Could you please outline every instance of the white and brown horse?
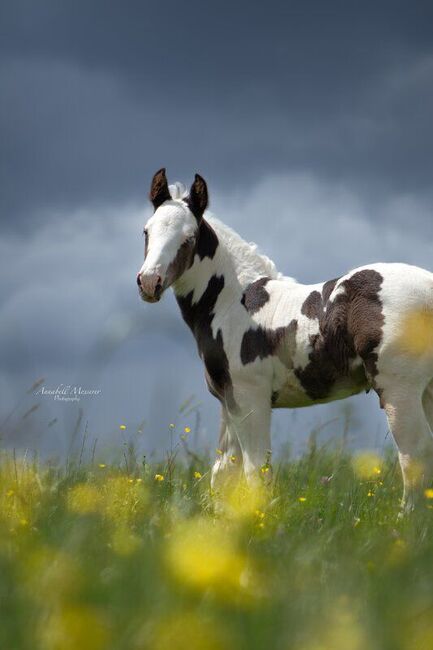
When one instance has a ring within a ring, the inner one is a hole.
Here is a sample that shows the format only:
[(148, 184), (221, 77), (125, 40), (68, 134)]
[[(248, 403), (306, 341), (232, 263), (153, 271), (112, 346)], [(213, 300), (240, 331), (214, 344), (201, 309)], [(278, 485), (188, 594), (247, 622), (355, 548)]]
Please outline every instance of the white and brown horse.
[(397, 445), (404, 482), (404, 502), (412, 506), (415, 489), (433, 477), (433, 273), (405, 264), (374, 264), (355, 269), (340, 278), (314, 285), (304, 285), (278, 273), (273, 263), (221, 222), (203, 216), (209, 202), (205, 180), (197, 174), (188, 195), (180, 184), (168, 187), (165, 170), (161, 168), (152, 179), (150, 198), (155, 210), (145, 227), (145, 258), (137, 278), (141, 298), (148, 302), (157, 302), (166, 288), (172, 286), (183, 317), (195, 337), (209, 389), (222, 403), (222, 415), (219, 447), (223, 452), (214, 465), (212, 475), (213, 485), (237, 468), (230, 460), (233, 455), (242, 460), (246, 479), (255, 480), (271, 449), (270, 426), (272, 408), (305, 406), (332, 401), (371, 389), (376, 391)]

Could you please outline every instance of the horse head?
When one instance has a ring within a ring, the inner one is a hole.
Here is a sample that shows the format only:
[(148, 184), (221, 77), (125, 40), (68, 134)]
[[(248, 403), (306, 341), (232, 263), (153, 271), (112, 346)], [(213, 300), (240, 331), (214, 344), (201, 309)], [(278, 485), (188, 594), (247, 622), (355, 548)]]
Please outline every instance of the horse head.
[(166, 288), (172, 285), (193, 263), (199, 229), (203, 214), (208, 204), (208, 195), (206, 181), (197, 173), (188, 195), (180, 183), (173, 186), (168, 185), (164, 167), (153, 176), (149, 197), (155, 211), (144, 227), (145, 244), (144, 262), (137, 276), (137, 282), (142, 299), (148, 302), (157, 302)]

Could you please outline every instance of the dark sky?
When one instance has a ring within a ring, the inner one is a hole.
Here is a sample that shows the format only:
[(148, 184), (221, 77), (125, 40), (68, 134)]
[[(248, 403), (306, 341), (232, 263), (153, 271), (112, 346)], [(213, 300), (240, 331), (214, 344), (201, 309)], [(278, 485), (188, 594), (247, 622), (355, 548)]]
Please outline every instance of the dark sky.
[(144, 197), (150, 174), (163, 163), (177, 176), (189, 175), (197, 167), (218, 187), (242, 187), (267, 173), (307, 169), (321, 176), (380, 189), (431, 192), (433, 138), (431, 124), (433, 105), (432, 64), (432, 2), (187, 2), (27, 1), (17, 0), (1, 3), (0, 42), (2, 89), (1, 116), (3, 219), (22, 225), (36, 210), (62, 206), (78, 206), (92, 201), (127, 200)]
[[(171, 180), (190, 181), (196, 170), (208, 178), (213, 209), (246, 237), (256, 241), (288, 273), (306, 281), (319, 281), (362, 263), (387, 259), (407, 261), (432, 268), (431, 243), (433, 236), (433, 31), (432, 2), (192, 2), (2, 1), (0, 11), (0, 175), (0, 266), (1, 407), (5, 410), (36, 376), (47, 374), (55, 381), (102, 381), (107, 397), (93, 408), (95, 427), (105, 427), (127, 416), (137, 419), (139, 410), (158, 427), (163, 418), (155, 403), (155, 376), (163, 385), (170, 374), (172, 409), (188, 389), (195, 390), (214, 419), (216, 411), (206, 397), (194, 348), (170, 298), (154, 312), (139, 304), (132, 281), (142, 259), (141, 227), (147, 210), (146, 198), (150, 176), (159, 166), (167, 166)], [(101, 378), (101, 352), (115, 336), (123, 343), (105, 364), (106, 376)], [(187, 360), (189, 377), (181, 391), (174, 378)]]

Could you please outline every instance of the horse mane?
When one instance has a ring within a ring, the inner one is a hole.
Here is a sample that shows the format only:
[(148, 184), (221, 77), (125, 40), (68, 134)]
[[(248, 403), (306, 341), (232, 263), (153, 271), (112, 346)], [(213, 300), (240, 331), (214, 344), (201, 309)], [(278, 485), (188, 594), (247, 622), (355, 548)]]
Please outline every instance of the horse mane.
[[(245, 241), (238, 233), (215, 217), (211, 214), (207, 213), (205, 217), (208, 222), (216, 232), (218, 237), (236, 262), (237, 271), (240, 279), (250, 282), (260, 277), (266, 276), (272, 279), (283, 279), (296, 282), (293, 278), (285, 276), (277, 270), (274, 262), (267, 256), (258, 252), (258, 246), (254, 243)], [(181, 201), (189, 195), (183, 183), (177, 182), (169, 186), (169, 189), (172, 199)]]
[(266, 276), (272, 279), (281, 279), (285, 276), (277, 270), (274, 262), (267, 256), (258, 252), (258, 247), (255, 243), (247, 242), (236, 232), (231, 228), (212, 215), (206, 215), (206, 219), (215, 231), (218, 237), (232, 256), (237, 261), (237, 271), (241, 278), (252, 281), (260, 277)]

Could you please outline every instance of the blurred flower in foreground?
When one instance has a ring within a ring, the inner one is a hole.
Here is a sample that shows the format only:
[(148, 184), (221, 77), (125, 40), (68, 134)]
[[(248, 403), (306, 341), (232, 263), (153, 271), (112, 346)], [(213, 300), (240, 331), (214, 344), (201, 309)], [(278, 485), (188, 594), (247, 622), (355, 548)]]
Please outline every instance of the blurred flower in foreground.
[(386, 560), (386, 564), (391, 566), (395, 566), (400, 564), (406, 560), (409, 554), (409, 549), (407, 543), (402, 538), (397, 538), (391, 545), (388, 552)]
[(210, 588), (217, 594), (225, 598), (236, 597), (242, 590), (241, 579), (247, 559), (237, 550), (237, 541), (231, 533), (222, 526), (201, 518), (182, 522), (174, 528), (173, 532), (167, 543), (166, 552), (166, 565), (174, 577), (182, 583), (199, 590), (206, 590)]
[(45, 606), (58, 603), (65, 598), (76, 597), (83, 585), (84, 580), (81, 572), (79, 563), (71, 553), (45, 546), (34, 548), (27, 553), (22, 564), (22, 584), (30, 597), (40, 603), (42, 599)]
[(99, 511), (103, 503), (103, 495), (100, 489), (93, 485), (82, 483), (84, 484), (78, 484), (69, 490), (67, 502), (70, 510), (79, 514), (87, 514)]
[(108, 629), (101, 615), (92, 608), (83, 606), (66, 606), (54, 611), (44, 622), (40, 632), (41, 646), (46, 650), (88, 650), (105, 650), (109, 645)]
[(126, 476), (119, 476), (111, 477), (103, 483), (104, 506), (103, 515), (117, 526), (124, 525), (132, 522), (146, 511), (149, 500), (149, 496), (143, 483), (131, 480)]
[(344, 597), (338, 599), (333, 608), (325, 616), (326, 623), (315, 627), (312, 638), (306, 643), (295, 646), (296, 650), (366, 650), (366, 648), (372, 647), (365, 635), (364, 629), (361, 625), (355, 613), (349, 605), (346, 598)]
[(11, 532), (18, 529), (22, 530), (24, 521), (31, 525), (34, 520), (41, 503), (41, 497), (43, 490), (42, 479), (32, 466), (19, 459), (12, 461), (0, 457), (0, 523), (4, 520), (8, 522), (8, 527)]
[(131, 521), (144, 512), (148, 504), (148, 494), (142, 482), (131, 479), (126, 476), (116, 476), (105, 479), (102, 484), (82, 483), (73, 486), (69, 491), (67, 498), (68, 509), (78, 514), (83, 515), (94, 513), (98, 513), (105, 518), (118, 525)]
[(125, 556), (131, 555), (139, 549), (141, 542), (140, 538), (126, 527), (122, 526), (114, 530), (111, 544), (113, 549), (118, 555)]
[(425, 490), (424, 494), (427, 499), (433, 499), (433, 489), (430, 488)]
[(373, 452), (360, 452), (353, 457), (352, 463), (355, 474), (362, 480), (367, 480), (376, 478), (381, 474), (383, 461), (378, 455)]
[(406, 620), (407, 621), (402, 630), (403, 643), (402, 647), (406, 650), (431, 650), (433, 647), (433, 623), (430, 606), (424, 609), (426, 603), (418, 603), (416, 601), (412, 604), (407, 615)]
[(164, 481), (164, 476), (160, 474), (155, 474), (154, 479), (155, 481), (160, 482)]
[(192, 612), (184, 612), (180, 614), (171, 615), (156, 624), (150, 634), (144, 629), (136, 645), (137, 649), (150, 647), (154, 650), (230, 650), (235, 647), (227, 639), (227, 633), (222, 631), (220, 626), (215, 623), (199, 617)]
[(236, 518), (241, 519), (255, 516), (258, 510), (263, 510), (266, 503), (268, 494), (265, 487), (261, 484), (249, 486), (241, 481), (233, 488), (225, 492), (221, 496), (222, 505), (226, 515), (232, 518)]

